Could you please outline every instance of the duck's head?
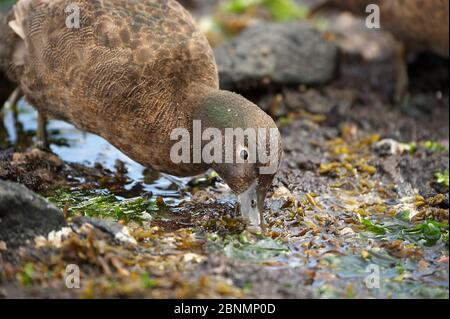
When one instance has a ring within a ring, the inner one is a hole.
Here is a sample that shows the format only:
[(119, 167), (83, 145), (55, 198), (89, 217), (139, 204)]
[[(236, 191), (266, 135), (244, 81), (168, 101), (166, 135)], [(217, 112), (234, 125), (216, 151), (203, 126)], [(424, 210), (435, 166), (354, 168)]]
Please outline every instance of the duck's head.
[[(201, 122), (203, 134), (207, 140), (202, 143), (203, 156), (214, 153), (214, 157), (208, 160), (210, 167), (217, 172), (237, 195), (242, 216), (249, 222), (251, 227), (258, 229), (264, 225), (263, 213), (265, 197), (281, 162), (282, 153), (281, 138), (279, 131), (273, 119), (257, 106), (240, 95), (225, 91), (214, 91), (201, 101), (194, 117)], [(222, 150), (222, 154), (215, 154), (217, 152), (210, 152), (213, 145)], [(220, 130), (222, 139), (212, 138), (213, 134), (217, 136)]]

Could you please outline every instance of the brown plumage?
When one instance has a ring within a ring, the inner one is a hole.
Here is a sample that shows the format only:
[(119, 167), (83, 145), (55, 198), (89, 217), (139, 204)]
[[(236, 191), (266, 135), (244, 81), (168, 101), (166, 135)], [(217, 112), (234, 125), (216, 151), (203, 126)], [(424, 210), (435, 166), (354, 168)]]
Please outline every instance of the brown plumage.
[(449, 58), (449, 0), (326, 0), (327, 5), (349, 10), (358, 15), (368, 15), (365, 11), (368, 4), (376, 4), (380, 6), (381, 22), (381, 27), (392, 32), (398, 40), (402, 41), (408, 49), (416, 51), (431, 51), (444, 57)]
[[(7, 72), (9, 78), (19, 84), (28, 101), (40, 111), (51, 117), (71, 122), (79, 128), (102, 136), (139, 163), (170, 174), (182, 176), (196, 175), (212, 167), (218, 171), (233, 190), (238, 193), (245, 192), (256, 180), (261, 193), (265, 194), (274, 176), (259, 176), (257, 172), (258, 164), (211, 165), (203, 164), (175, 164), (170, 159), (170, 149), (175, 142), (170, 140), (171, 131), (176, 128), (185, 128), (191, 131), (193, 119), (199, 119), (224, 131), (226, 127), (259, 128), (276, 128), (273, 120), (255, 105), (240, 96), (218, 89), (218, 76), (212, 50), (206, 39), (198, 30), (191, 15), (179, 4), (173, 0), (20, 0), (8, 18), (9, 28), (2, 27), (1, 40), (13, 49), (4, 49), (0, 67)], [(74, 3), (80, 7), (81, 29), (67, 29), (65, 8)]]

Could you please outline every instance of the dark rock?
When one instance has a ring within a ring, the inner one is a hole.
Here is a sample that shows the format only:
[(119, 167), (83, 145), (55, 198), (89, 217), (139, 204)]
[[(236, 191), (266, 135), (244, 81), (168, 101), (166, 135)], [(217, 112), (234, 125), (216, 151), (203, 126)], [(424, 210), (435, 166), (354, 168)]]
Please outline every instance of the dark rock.
[(9, 247), (16, 247), (28, 240), (32, 239), (39, 235), (46, 236), (52, 231), (61, 229), (65, 224), (65, 220), (61, 211), (52, 205), (48, 203), (45, 199), (34, 193), (22, 185), (0, 180), (0, 240), (5, 241)]
[(216, 60), (218, 65), (221, 85), (223, 89), (230, 89), (246, 85), (252, 85), (267, 81), (278, 85), (321, 84), (328, 82), (334, 77), (338, 59), (338, 50), (336, 45), (323, 39), (320, 32), (303, 23), (284, 23), (282, 24), (259, 24), (249, 28), (240, 35), (215, 50)]

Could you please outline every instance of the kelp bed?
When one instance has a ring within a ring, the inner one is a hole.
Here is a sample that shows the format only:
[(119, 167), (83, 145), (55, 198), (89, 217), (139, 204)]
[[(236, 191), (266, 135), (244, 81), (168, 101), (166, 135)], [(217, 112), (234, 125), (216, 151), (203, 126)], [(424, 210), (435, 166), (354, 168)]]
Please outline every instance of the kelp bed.
[[(393, 107), (382, 88), (384, 84), (371, 86), (365, 81), (374, 71), (374, 66), (354, 56), (343, 55), (341, 76), (325, 87), (306, 87), (262, 88), (254, 92), (243, 92), (276, 118), (283, 137), (285, 158), (266, 201), (266, 232), (254, 235), (248, 232), (234, 209), (234, 200), (226, 187), (214, 173), (188, 180), (179, 180), (147, 170), (128, 160), (114, 162), (117, 153), (107, 153), (92, 160), (100, 163), (85, 163), (82, 155), (74, 164), (72, 149), (99, 149), (100, 141), (92, 137), (80, 141), (78, 133), (54, 123), (52, 134), (53, 148), (59, 157), (40, 151), (25, 151), (32, 141), (35, 115), (27, 105), (21, 104), (15, 127), (0, 128), (2, 154), (12, 149), (26, 159), (9, 165), (8, 179), (19, 180), (44, 195), (63, 211), (69, 224), (68, 229), (42, 237), (19, 249), (12, 249), (0, 244), (0, 294), (5, 297), (63, 297), (96, 298), (100, 297), (193, 298), (449, 298), (448, 165), (448, 91), (436, 93), (421, 82), (414, 83), (405, 107)], [(77, 215), (115, 221), (128, 227), (131, 236), (125, 241), (117, 240), (98, 228), (76, 223)], [(65, 284), (66, 266), (77, 264), (81, 271), (81, 288), (69, 290)], [(387, 71), (392, 73), (392, 60), (382, 62)], [(11, 139), (11, 130), (18, 134)], [(437, 68), (448, 67), (447, 62)]]

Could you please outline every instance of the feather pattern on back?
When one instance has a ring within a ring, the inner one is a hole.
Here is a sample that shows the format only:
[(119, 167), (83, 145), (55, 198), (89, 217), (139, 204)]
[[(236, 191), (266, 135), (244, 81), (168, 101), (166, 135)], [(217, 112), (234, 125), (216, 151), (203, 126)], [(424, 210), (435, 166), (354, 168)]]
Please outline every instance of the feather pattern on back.
[[(14, 16), (10, 18), (9, 24), (17, 35), (25, 40), (16, 45), (16, 63), (25, 65), (18, 76), (22, 88), (28, 100), (41, 111), (50, 116), (68, 121), (82, 129), (102, 136), (145, 165), (158, 169), (163, 165), (162, 160), (167, 158), (168, 146), (167, 139), (174, 127), (191, 127), (190, 114), (197, 101), (210, 91), (218, 89), (218, 76), (212, 51), (206, 39), (197, 29), (191, 15), (174, 0), (50, 0), (20, 0), (14, 8)], [(80, 29), (68, 28), (66, 24), (67, 15), (65, 9), (75, 3), (80, 9)], [(146, 151), (145, 159), (135, 155)], [(147, 153), (154, 153), (150, 162)], [(172, 172), (182, 176), (182, 171)]]

